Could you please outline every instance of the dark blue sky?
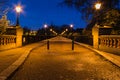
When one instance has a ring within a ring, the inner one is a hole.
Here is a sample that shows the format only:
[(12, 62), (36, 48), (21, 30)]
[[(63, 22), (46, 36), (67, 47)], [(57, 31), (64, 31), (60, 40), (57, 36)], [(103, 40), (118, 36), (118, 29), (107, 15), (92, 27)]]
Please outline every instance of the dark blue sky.
[[(11, 4), (11, 6), (13, 6), (19, 3), (24, 6), (23, 11), (24, 9), (24, 12), (20, 14), (20, 24), (22, 27), (26, 26), (30, 28), (31, 29), (35, 29), (35, 30), (40, 28), (43, 27), (44, 24), (46, 24), (50, 25), (51, 23), (57, 25), (69, 24), (73, 24), (75, 28), (79, 27), (80, 28), (86, 27), (86, 23), (82, 20), (80, 16), (82, 15), (77, 11), (74, 9), (69, 8), (65, 6), (61, 7), (63, 6), (58, 6), (58, 2), (59, 3), (63, 0), (20, 0), (22, 1), (18, 0), (10, 0)], [(8, 18), (11, 22), (11, 24), (15, 24), (16, 15), (14, 10), (11, 10), (8, 14)]]

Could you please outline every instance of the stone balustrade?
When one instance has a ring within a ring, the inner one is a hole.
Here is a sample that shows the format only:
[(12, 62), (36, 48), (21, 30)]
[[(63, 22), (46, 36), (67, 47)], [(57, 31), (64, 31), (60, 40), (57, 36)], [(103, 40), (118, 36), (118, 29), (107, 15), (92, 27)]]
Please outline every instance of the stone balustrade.
[(7, 28), (6, 30), (6, 34), (4, 35), (0, 35), (0, 50), (11, 49), (12, 48), (16, 48), (22, 46), (22, 42), (23, 30), (20, 26), (16, 26), (16, 27)]
[(7, 45), (9, 44), (16, 43), (16, 36), (14, 35), (0, 35), (0, 46)]
[(99, 36), (99, 45), (105, 46), (113, 48), (119, 48), (120, 50), (120, 35), (103, 35)]

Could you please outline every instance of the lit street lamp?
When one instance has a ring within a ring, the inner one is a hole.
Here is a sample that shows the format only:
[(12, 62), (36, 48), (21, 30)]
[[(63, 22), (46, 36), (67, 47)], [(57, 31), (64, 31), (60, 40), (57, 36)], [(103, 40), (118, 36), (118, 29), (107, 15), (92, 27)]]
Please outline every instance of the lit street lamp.
[(70, 26), (71, 30), (72, 34), (71, 32), (72, 40), (72, 50), (74, 50), (74, 41), (73, 30), (73, 25), (71, 24)]
[(22, 6), (19, 5), (15, 7), (16, 13), (17, 15), (16, 26), (19, 26), (19, 16), (22, 11)]
[(54, 30), (50, 29), (51, 32)]
[(65, 30), (68, 31), (68, 29)]
[(73, 28), (73, 25), (71, 23), (70, 28)]
[[(44, 24), (45, 34), (46, 37), (47, 35), (46, 30), (48, 26), (47, 24)], [(47, 40), (47, 37), (46, 38)]]
[(44, 26), (45, 30), (48, 26), (46, 23)]
[(101, 8), (101, 3), (96, 3), (95, 5), (95, 9), (98, 10)]
[(73, 35), (73, 24), (70, 24), (71, 32), (72, 32), (71, 35)]
[[(95, 4), (95, 8), (96, 10), (100, 10), (101, 6), (101, 3), (99, 2)], [(96, 22), (98, 25), (98, 16), (99, 12), (98, 14), (99, 11), (97, 11), (96, 16)]]
[(46, 23), (44, 26), (45, 30), (45, 34), (47, 41), (47, 50), (49, 50), (49, 41), (47, 37), (46, 29), (48, 26)]

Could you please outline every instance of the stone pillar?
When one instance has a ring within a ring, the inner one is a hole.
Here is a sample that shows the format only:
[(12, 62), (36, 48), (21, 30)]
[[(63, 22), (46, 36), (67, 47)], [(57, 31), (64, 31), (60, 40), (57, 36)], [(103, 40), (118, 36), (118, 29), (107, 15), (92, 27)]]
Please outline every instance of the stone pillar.
[(22, 46), (22, 40), (23, 30), (20, 26), (16, 26), (16, 47), (18, 47)]
[(92, 28), (93, 41), (93, 47), (96, 49), (100, 48), (99, 47), (99, 27), (100, 26), (96, 25)]

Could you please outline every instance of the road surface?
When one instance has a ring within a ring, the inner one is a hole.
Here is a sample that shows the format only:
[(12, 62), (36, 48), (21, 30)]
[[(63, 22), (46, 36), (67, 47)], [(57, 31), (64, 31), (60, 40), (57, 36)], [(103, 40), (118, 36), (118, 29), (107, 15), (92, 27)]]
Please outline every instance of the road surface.
[(79, 45), (75, 44), (75, 49), (73, 52), (71, 49), (71, 41), (62, 37), (56, 37), (50, 40), (50, 50), (47, 50), (46, 45), (41, 46), (35, 49), (31, 52), (29, 56), (25, 62), (15, 73), (11, 78), (10, 80), (120, 80), (120, 68), (114, 65), (103, 57), (96, 53), (86, 48)]

